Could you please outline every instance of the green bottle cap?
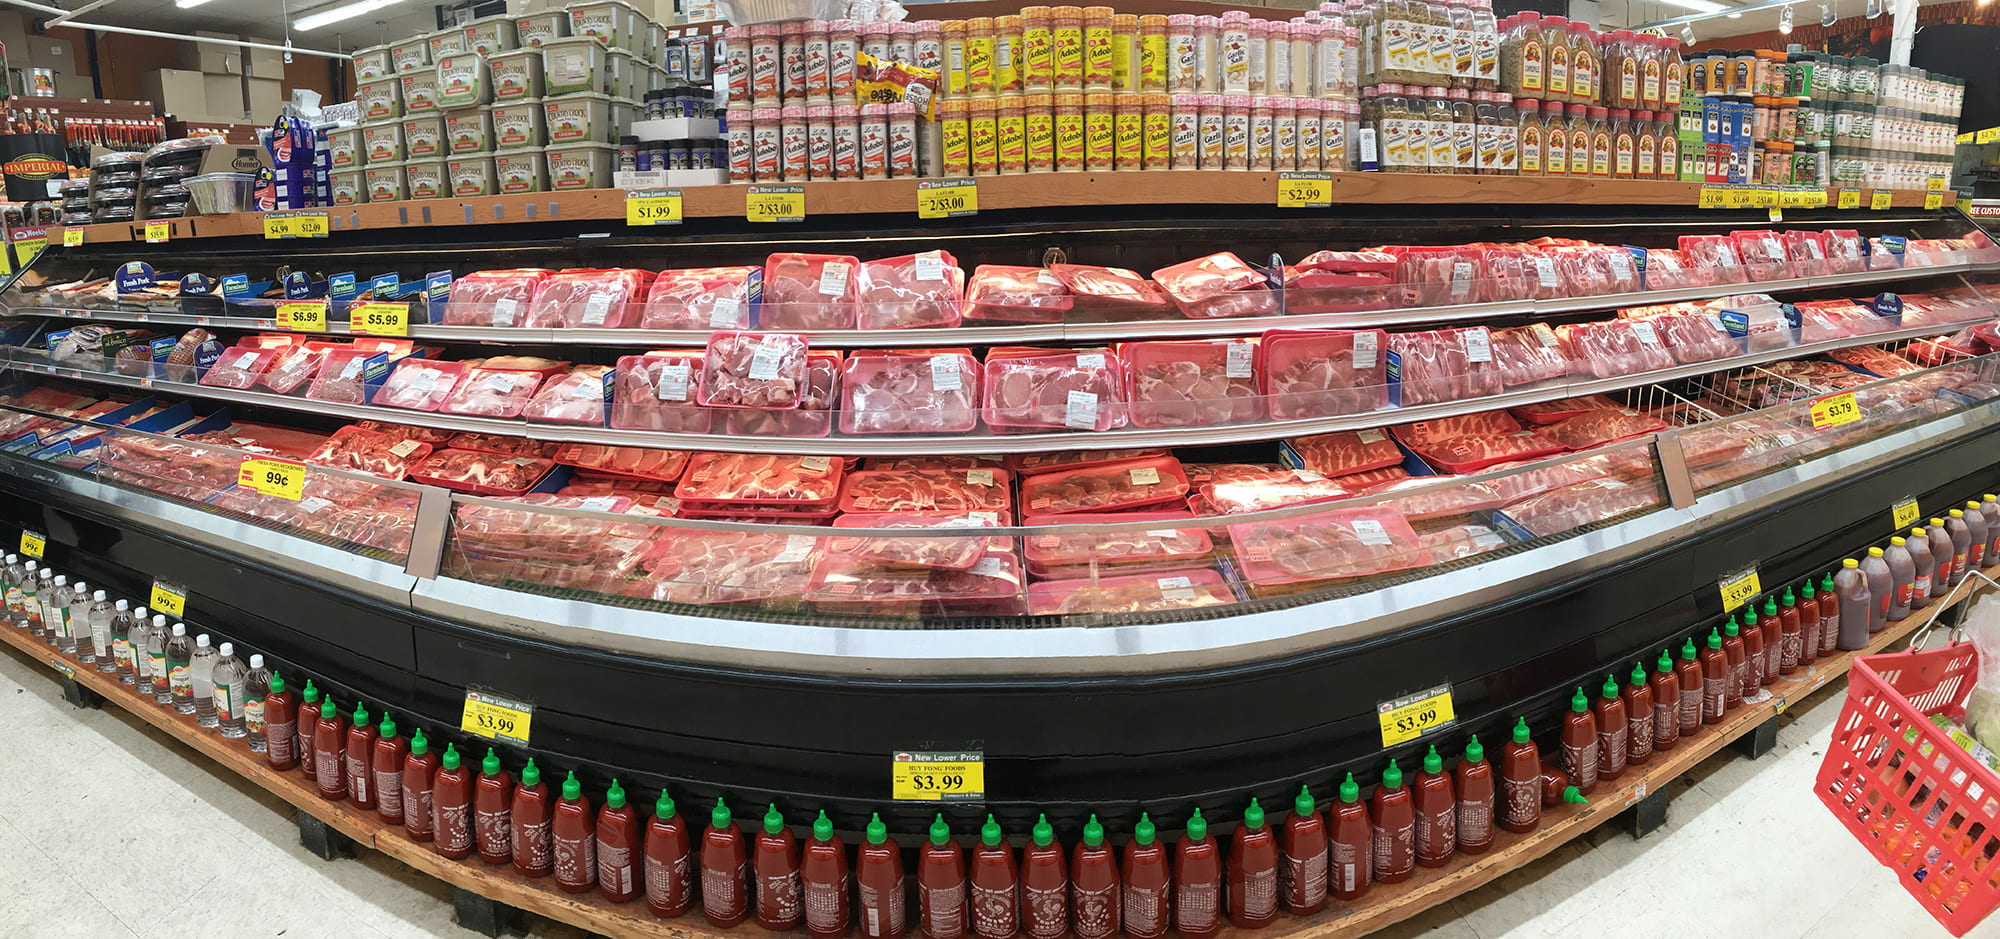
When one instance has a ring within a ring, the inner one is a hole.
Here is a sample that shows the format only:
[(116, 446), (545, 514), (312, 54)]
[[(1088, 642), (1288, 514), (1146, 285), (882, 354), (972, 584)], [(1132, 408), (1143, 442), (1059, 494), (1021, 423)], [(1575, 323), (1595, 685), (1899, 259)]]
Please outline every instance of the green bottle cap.
[(378, 724), (378, 732), (380, 737), (384, 739), (392, 739), (397, 736), (398, 728), (389, 715), (385, 713)]
[(1563, 798), (1565, 802), (1576, 804), (1588, 804), (1588, 800), (1583, 796), (1578, 788), (1574, 786), (1567, 786), (1563, 793)]
[(730, 813), (722, 798), (718, 797), (715, 807), (711, 811), (711, 827), (718, 829), (727, 829), (732, 823)]
[(1739, 636), (1740, 632), (1739, 626), (1736, 618), (1733, 614), (1724, 625), (1724, 632), (1726, 636), (1733, 637)]
[(1396, 761), (1392, 758), (1382, 776), (1380, 784), (1382, 788), (1393, 789), (1401, 788), (1403, 781), (1403, 777)]
[(782, 816), (776, 808), (774, 803), (770, 803), (766, 814), (763, 818), (763, 825), (765, 833), (774, 835), (782, 833), (784, 829), (784, 824)]
[(501, 770), (500, 761), (494, 748), (490, 747), (482, 762), (482, 772), (489, 776), (500, 774)]
[(1316, 807), (1315, 801), (1311, 795), (1308, 786), (1302, 785), (1300, 792), (1294, 799), (1294, 814), (1307, 815), (1314, 813)]
[(1578, 686), (1573, 695), (1571, 703), (1572, 711), (1577, 713), (1588, 712), (1588, 701), (1581, 686)]
[(1797, 601), (1793, 590), (1787, 586), (1782, 596), (1782, 604), (1785, 606), (1795, 606)]
[(562, 800), (574, 802), (582, 797), (580, 781), (576, 777), (574, 771), (569, 771), (562, 786), (561, 794)]
[(286, 685), (280, 674), (273, 672), (268, 688), (270, 694), (282, 693), (286, 689)]
[(455, 749), (454, 745), (448, 742), (447, 749), (441, 759), (441, 764), (442, 768), (455, 770), (459, 768), (461, 764), (461, 758)]
[(1765, 596), (1762, 612), (1763, 618), (1768, 619), (1777, 616), (1777, 601), (1775, 597)]
[(1753, 627), (1759, 622), (1759, 618), (1757, 610), (1753, 601), (1745, 606), (1743, 612), (1743, 623), (1745, 628)]
[(1431, 745), (1423, 759), (1422, 766), (1423, 772), (1430, 774), (1442, 773), (1442, 759), (1435, 746)]
[(329, 719), (337, 717), (338, 713), (336, 705), (331, 696), (328, 696), (321, 701), (320, 710), (321, 717)]
[(950, 839), (950, 830), (941, 813), (937, 813), (929, 829), (930, 840), (933, 845), (942, 846), (948, 843)]
[(1518, 717), (1517, 722), (1511, 730), (1513, 743), (1527, 744), (1531, 738), (1531, 733), (1524, 717)]
[(1136, 825), (1134, 831), (1134, 843), (1140, 846), (1149, 846), (1153, 844), (1156, 838), (1156, 826), (1150, 820), (1148, 813), (1142, 811), (1142, 817)]
[(1632, 687), (1644, 687), (1647, 683), (1647, 676), (1642, 662), (1635, 662), (1634, 667), (1629, 677), (1629, 682)]
[(520, 776), (520, 783), (522, 787), (531, 787), (540, 784), (540, 771), (531, 756), (522, 770)]
[(886, 826), (881, 820), (878, 813), (872, 813), (870, 822), (866, 828), (866, 837), (869, 844), (878, 845), (886, 842)]
[(1053, 841), (1053, 831), (1046, 818), (1046, 814), (1041, 814), (1031, 831), (1031, 839), (1036, 846), (1047, 846)]
[(1083, 829), (1083, 844), (1090, 847), (1096, 847), (1102, 844), (1104, 835), (1104, 829), (1094, 813), (1092, 813)]
[[(1824, 576), (1821, 586), (1821, 593), (1831, 593), (1835, 591), (1834, 577), (1832, 573), (1827, 573)], [(1854, 565), (1858, 567), (1858, 564)]]
[[(605, 807), (610, 808), (623, 808), (626, 804), (626, 793), (614, 776), (607, 789), (605, 799)], [(567, 786), (564, 791), (567, 795)]]
[(1244, 815), (1244, 825), (1251, 830), (1261, 829), (1265, 823), (1265, 814), (1257, 798), (1253, 797)]
[(812, 828), (814, 840), (818, 842), (829, 842), (833, 836), (833, 825), (823, 808), (818, 814)]
[(667, 791), (663, 789), (656, 801), (655, 812), (655, 817), (661, 819), (670, 819), (676, 815), (676, 804)]
[(1185, 828), (1185, 840), (1198, 842), (1207, 839), (1207, 824), (1201, 813), (1200, 807), (1196, 806)]
[(1358, 802), (1360, 797), (1358, 784), (1355, 780), (1353, 774), (1349, 771), (1339, 788), (1339, 797), (1342, 802), (1350, 804)]
[(1464, 760), (1468, 763), (1480, 763), (1484, 761), (1484, 752), (1476, 734), (1470, 736), (1464, 755)]
[(419, 755), (429, 752), (428, 741), (420, 727), (412, 732), (410, 740), (410, 754)]
[(1712, 629), (1711, 633), (1707, 641), (1708, 648), (1713, 649), (1718, 649), (1722, 648), (1722, 639), (1718, 631)]
[(1667, 651), (1663, 650), (1658, 659), (1655, 666), (1656, 672), (1660, 674), (1668, 674), (1672, 672), (1672, 661)]
[(1816, 593), (1814, 582), (1809, 578), (1803, 581), (1800, 587), (1799, 599), (1802, 601), (1811, 601), (1815, 599)]
[(1601, 690), (1602, 697), (1608, 700), (1616, 700), (1619, 696), (1619, 687), (1613, 674), (1608, 674)]
[(365, 703), (361, 702), (357, 702), (352, 717), (352, 723), (357, 726), (361, 726), (368, 723), (368, 713), (365, 708)]
[(1682, 660), (1693, 661), (1696, 657), (1695, 646), (1691, 638), (1684, 641), (1681, 656)]
[(989, 813), (988, 817), (981, 827), (981, 843), (988, 847), (1000, 845), (1004, 836), (1002, 829), (993, 815)]
[(311, 679), (308, 679), (302, 693), (302, 701), (306, 704), (310, 705), (318, 701), (320, 697), (320, 693)]

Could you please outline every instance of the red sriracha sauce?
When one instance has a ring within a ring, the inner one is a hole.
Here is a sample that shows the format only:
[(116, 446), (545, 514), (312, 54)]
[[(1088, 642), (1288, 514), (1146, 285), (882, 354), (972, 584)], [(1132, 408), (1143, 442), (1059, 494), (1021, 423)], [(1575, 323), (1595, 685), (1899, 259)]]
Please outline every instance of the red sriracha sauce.
[(1697, 656), (1693, 639), (1684, 640), (1680, 658), (1675, 665), (1675, 671), (1680, 687), (1679, 737), (1688, 737), (1698, 730), (1702, 722), (1705, 685), (1702, 666), (1697, 663)]
[(521, 772), (519, 785), (514, 791), (510, 808), (510, 824), (512, 836), (512, 856), (515, 869), (525, 877), (540, 877), (548, 875), (552, 869), (551, 844), (552, 807), (548, 786), (542, 782), (538, 766), (531, 757)]
[(748, 913), (748, 864), (741, 831), (733, 821), (725, 802), (719, 797), (711, 815), (711, 825), (703, 832), (700, 855), (701, 875), (701, 901), (704, 916), (710, 924), (720, 928), (727, 928), (741, 923)]
[[(573, 772), (568, 773), (562, 787), (560, 800), (555, 804), (551, 824), (552, 864), (558, 886), (568, 893), (583, 893), (590, 889), (594, 881), (596, 863), (590, 802), (583, 794), (580, 783)], [(518, 829), (520, 821), (518, 817), (513, 821)]]
[[(1820, 653), (1823, 657), (1837, 652), (1842, 612), (1841, 599), (1835, 585), (1833, 573), (1827, 573), (1821, 582), (1819, 596), (1819, 612), (1822, 629)], [(1857, 608), (1853, 614), (1865, 620), (1869, 614), (1868, 610)]]
[(1329, 809), (1328, 818), (1330, 892), (1338, 899), (1351, 900), (1358, 898), (1366, 892), (1373, 878), (1373, 831), (1366, 805), (1361, 802), (1358, 787), (1350, 771), (1339, 788), (1338, 801)]
[(379, 722), (379, 733), (372, 747), (371, 757), (377, 812), (384, 822), (393, 825), (403, 824), (405, 812), (403, 794), (403, 772), (407, 754), (407, 744), (398, 734), (397, 726), (386, 713)]
[(1636, 663), (1622, 692), (1627, 718), (1627, 764), (1631, 766), (1642, 765), (1649, 761), (1653, 751), (1654, 710), (1652, 693), (1643, 664)]
[(1511, 731), (1511, 738), (1503, 747), (1501, 763), (1501, 783), (1500, 826), (1509, 831), (1523, 834), (1532, 831), (1539, 826), (1541, 802), (1540, 787), (1541, 760), (1524, 717), (1518, 719)]
[(863, 939), (896, 939), (903, 934), (906, 899), (905, 877), (899, 847), (887, 839), (886, 826), (875, 813), (865, 831), (865, 840), (859, 849), (855, 870), (857, 889), (856, 915)]
[(309, 781), (317, 782), (317, 765), (315, 759), (315, 748), (318, 724), (321, 716), (320, 694), (309, 678), (305, 685), (296, 720), (296, 741), (295, 752), (300, 768)]
[(607, 790), (605, 804), (598, 814), (595, 827), (598, 883), (600, 894), (612, 902), (626, 902), (636, 897), (641, 887), (635, 864), (635, 848), (639, 843), (639, 828), (636, 813), (628, 804), (625, 791), (614, 777)]
[(1701, 663), (1703, 679), (1702, 692), (1702, 719), (1705, 724), (1719, 724), (1726, 707), (1727, 661), (1723, 649), (1723, 642), (1719, 630), (1712, 630), (1705, 649), (1701, 653)]
[(1084, 827), (1082, 838), (1074, 848), (1071, 866), (1072, 914), (1076, 939), (1111, 939), (1119, 934), (1121, 904), (1119, 874), (1113, 848), (1105, 842), (1103, 828), (1093, 812)]
[(1415, 812), (1415, 839), (1418, 864), (1428, 867), (1442, 867), (1456, 850), (1456, 800), (1450, 776), (1443, 771), (1442, 760), (1434, 745), (1428, 749), (1422, 763), (1422, 768), (1412, 787)]
[(1628, 751), (1629, 721), (1615, 676), (1608, 674), (1592, 711), (1598, 734), (1599, 778), (1603, 780), (1615, 779), (1623, 772)]
[(967, 929), (966, 882), (966, 862), (960, 846), (951, 836), (949, 826), (939, 812), (930, 827), (928, 840), (921, 846), (918, 859), (918, 893), (920, 929), (928, 939), (963, 939)]
[(1032, 831), (1023, 859), (1023, 907), (1027, 934), (1033, 939), (1059, 939), (1067, 933), (1069, 925), (1068, 902), (1068, 881), (1065, 857), (1060, 845), (1054, 842), (1053, 831), (1044, 814), (1040, 816)]
[(690, 867), (690, 839), (683, 819), (678, 815), (674, 801), (666, 791), (662, 790), (646, 829), (644, 848), (647, 905), (657, 917), (670, 918), (684, 914), (691, 906), (693, 896)]
[(1565, 715), (1561, 733), (1563, 769), (1570, 782), (1582, 792), (1588, 793), (1595, 787), (1598, 777), (1600, 758), (1596, 722), (1589, 709), (1588, 701), (1580, 685), (1573, 695), (1570, 711)]
[(981, 939), (1011, 939), (1019, 930), (1019, 883), (1014, 850), (1005, 840), (1003, 831), (990, 813), (981, 829), (980, 843), (973, 848), (970, 878), (970, 911), (973, 934)]
[(1673, 661), (1667, 651), (1663, 650), (1655, 665), (1655, 671), (1650, 681), (1653, 698), (1653, 740), (1655, 752), (1673, 749), (1679, 737), (1682, 704), (1680, 683), (1675, 673)]
[(1135, 827), (1133, 838), (1126, 848), (1122, 860), (1122, 917), (1125, 934), (1133, 939), (1163, 939), (1171, 925), (1170, 900), (1171, 882), (1166, 846), (1157, 839), (1156, 827), (1147, 813), (1143, 812)]
[(1723, 651), (1728, 673), (1724, 688), (1724, 710), (1730, 710), (1738, 706), (1745, 697), (1754, 696), (1761, 684), (1762, 668), (1768, 656), (1775, 655), (1778, 650), (1764, 646), (1762, 630), (1753, 623), (1747, 631), (1739, 631), (1734, 616), (1724, 625)]
[(1382, 883), (1394, 883), (1407, 879), (1415, 868), (1414, 811), (1411, 795), (1404, 787), (1402, 774), (1395, 760), (1391, 759), (1372, 798), (1373, 864), (1373, 880)]
[(782, 816), (773, 803), (769, 806), (752, 848), (752, 866), (755, 888), (755, 917), (759, 925), (770, 931), (787, 931), (797, 926), (801, 916), (800, 857), (798, 844), (784, 824)]
[(300, 748), (297, 737), (298, 725), (298, 710), (296, 700), (279, 673), (273, 672), (265, 702), (265, 712), (268, 761), (273, 769), (283, 771), (298, 765)]
[(1780, 657), (1780, 675), (1788, 675), (1796, 673), (1801, 665), (1802, 621), (1794, 592), (1789, 587), (1784, 591), (1778, 611), (1781, 638)]
[(1779, 675), (1782, 657), (1782, 625), (1775, 596), (1765, 596), (1759, 621), (1764, 634), (1765, 656), (1765, 672), (1760, 684), (1768, 685), (1776, 681)]
[(347, 796), (344, 752), (347, 726), (345, 718), (339, 713), (333, 698), (329, 695), (322, 699), (319, 715), (312, 742), (317, 791), (322, 799), (339, 800)]
[(1281, 830), (1280, 842), (1279, 893), (1286, 910), (1297, 914), (1313, 913), (1324, 907), (1327, 898), (1328, 852), (1325, 823), (1308, 788), (1303, 785), (1294, 802), (1294, 809)]
[(432, 785), (434, 850), (443, 857), (461, 859), (471, 854), (473, 849), (471, 826), (471, 800), (472, 788), (470, 768), (461, 766), (461, 760), (453, 745), (448, 743)]
[(1483, 749), (1476, 734), (1470, 736), (1461, 761), (1454, 771), (1454, 787), (1457, 797), (1457, 850), (1470, 854), (1485, 853), (1492, 843), (1496, 792), (1492, 767), (1485, 759)]
[(813, 825), (811, 840), (805, 846), (801, 869), (801, 884), (804, 900), (804, 914), (809, 934), (816, 939), (834, 939), (846, 934), (849, 922), (849, 871), (844, 844), (833, 832), (833, 824), (822, 809)]
[(1265, 822), (1265, 814), (1254, 796), (1245, 812), (1243, 823), (1232, 834), (1232, 847), (1226, 862), (1226, 880), (1228, 888), (1228, 912), (1231, 923), (1238, 928), (1262, 928), (1275, 918), (1278, 903), (1276, 838)]
[(1175, 890), (1174, 914), (1176, 931), (1187, 939), (1203, 939), (1218, 933), (1221, 920), (1221, 855), (1218, 843), (1208, 832), (1206, 821), (1196, 806), (1176, 850), (1172, 878)]
[(1799, 665), (1808, 666), (1820, 657), (1823, 634), (1820, 619), (1820, 607), (1814, 582), (1809, 577), (1804, 580), (1800, 588), (1797, 610), (1800, 622), (1800, 642)]
[(345, 766), (349, 798), (359, 808), (373, 808), (375, 804), (374, 787), (372, 781), (372, 750), (377, 734), (363, 703), (357, 702), (344, 744)]
[(405, 832), (415, 842), (428, 842), (434, 838), (433, 818), (434, 804), (433, 776), (438, 764), (438, 756), (430, 750), (428, 741), (420, 728), (412, 734), (402, 770), (402, 802)]
[(513, 777), (502, 768), (496, 751), (491, 747), (482, 761), (480, 774), (475, 781), (473, 805), (473, 824), (476, 847), (483, 861), (496, 865), (504, 865), (510, 862), (512, 845), (509, 818), (509, 810), (514, 787)]
[(1576, 786), (1570, 784), (1567, 773), (1544, 762), (1540, 771), (1541, 799), (1544, 807), (1566, 803), (1587, 804), (1587, 800)]

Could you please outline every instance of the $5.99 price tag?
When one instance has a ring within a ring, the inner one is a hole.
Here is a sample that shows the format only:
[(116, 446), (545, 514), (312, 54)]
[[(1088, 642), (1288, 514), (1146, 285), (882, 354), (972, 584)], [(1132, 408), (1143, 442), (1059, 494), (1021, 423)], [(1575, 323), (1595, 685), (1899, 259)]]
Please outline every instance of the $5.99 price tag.
[(185, 617), (186, 601), (186, 590), (181, 586), (166, 582), (156, 580), (153, 584), (150, 595), (150, 606), (156, 611), (165, 613), (173, 618), (180, 619)]
[(531, 704), (507, 698), (476, 689), (467, 689), (460, 728), (463, 732), (493, 740), (527, 747), (529, 742), (533, 708)]
[(1810, 408), (1814, 429), (1825, 429), (1842, 425), (1859, 420), (1861, 415), (1854, 393), (1849, 392), (1816, 399), (1812, 402)]
[(683, 224), (683, 203), (681, 189), (638, 189), (628, 192), (625, 200), (626, 224), (634, 226), (669, 225)]
[(238, 486), (268, 496), (296, 501), (303, 499), (303, 486), (305, 478), (305, 465), (296, 462), (263, 458), (246, 458), (239, 466)]
[(1377, 707), (1383, 744), (1385, 748), (1409, 741), (1455, 723), (1456, 719), (1451, 688), (1449, 683), (1381, 703)]
[(1332, 177), (1330, 173), (1316, 172), (1285, 172), (1279, 174), (1276, 193), (1276, 206), (1282, 208), (1329, 208), (1332, 203)]
[(407, 305), (400, 303), (363, 303), (349, 307), (351, 333), (389, 336), (407, 336), (409, 322)]
[(37, 532), (23, 530), (20, 540), (19, 552), (23, 555), (33, 558), (40, 559), (44, 557), (46, 542), (45, 536)]
[(928, 751), (897, 751), (892, 756), (892, 798), (899, 801), (983, 801), (985, 795), (983, 751), (932, 752)]
[(1762, 592), (1757, 570), (1753, 566), (1742, 571), (1726, 575), (1719, 579), (1719, 588), (1725, 613), (1732, 612), (1743, 606)]
[(920, 218), (928, 219), (969, 216), (977, 214), (979, 209), (977, 185), (973, 178), (954, 178), (950, 179), (920, 181), (916, 186), (917, 212)]
[(794, 222), (803, 221), (806, 214), (804, 188), (802, 184), (784, 185), (751, 185), (746, 193), (746, 220), (753, 222)]

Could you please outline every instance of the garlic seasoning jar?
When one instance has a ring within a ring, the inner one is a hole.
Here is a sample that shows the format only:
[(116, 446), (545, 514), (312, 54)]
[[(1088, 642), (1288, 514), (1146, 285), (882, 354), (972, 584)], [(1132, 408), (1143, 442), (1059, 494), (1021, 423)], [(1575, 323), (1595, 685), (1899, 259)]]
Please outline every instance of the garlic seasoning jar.
[(1166, 79), (1169, 92), (1177, 95), (1197, 93), (1200, 55), (1197, 25), (1199, 17), (1191, 14), (1174, 14), (1167, 17), (1167, 37), (1168, 57), (1166, 61)]
[(1296, 168), (1301, 171), (1337, 170), (1341, 167), (1324, 167), (1321, 162), (1321, 148), (1322, 112), (1328, 103), (1317, 99), (1301, 98), (1294, 100), (1296, 129), (1298, 141)]
[(1198, 138), (1199, 148), (1198, 167), (1204, 170), (1226, 170), (1226, 131), (1224, 115), (1224, 95), (1199, 95)]
[(1246, 12), (1233, 10), (1225, 13), (1220, 17), (1220, 31), (1218, 45), (1221, 89), (1224, 94), (1232, 96), (1248, 95), (1250, 72), (1249, 29), (1250, 17)]
[(1270, 171), (1274, 167), (1276, 150), (1274, 109), (1272, 99), (1266, 96), (1251, 96), (1250, 108), (1249, 168), (1256, 171)]
[(1169, 165), (1176, 170), (1192, 170), (1200, 167), (1200, 146), (1201, 96), (1188, 93), (1170, 95), (1171, 121), (1171, 135), (1169, 155)]
[(1174, 110), (1170, 102), (1170, 96), (1159, 92), (1143, 94), (1143, 117), (1142, 168), (1148, 170), (1164, 170), (1171, 169), (1174, 132)]
[(1197, 90), (1205, 94), (1219, 94), (1223, 88), (1220, 62), (1222, 29), (1220, 17), (1203, 15), (1197, 19), (1197, 67), (1196, 72)]
[(1053, 172), (1056, 167), (1056, 147), (1057, 133), (1051, 94), (1038, 92), (1024, 96), (1024, 118), (1027, 159), (1027, 171), (1031, 173)]
[(1298, 102), (1314, 100), (1283, 98), (1271, 98), (1274, 151), (1274, 169), (1281, 172), (1298, 169), (1298, 131), (1296, 110)]
[(1320, 30), (1324, 28), (1335, 29), (1335, 40), (1339, 39), (1337, 29), (1328, 24), (1302, 22), (1288, 23), (1289, 94), (1296, 98), (1324, 97), (1317, 86), (1317, 67), (1316, 53), (1320, 40)]
[(1269, 60), (1270, 24), (1264, 20), (1253, 18), (1246, 23), (1246, 48), (1249, 63), (1247, 84), (1248, 92), (1253, 96), (1266, 94), (1269, 87)]

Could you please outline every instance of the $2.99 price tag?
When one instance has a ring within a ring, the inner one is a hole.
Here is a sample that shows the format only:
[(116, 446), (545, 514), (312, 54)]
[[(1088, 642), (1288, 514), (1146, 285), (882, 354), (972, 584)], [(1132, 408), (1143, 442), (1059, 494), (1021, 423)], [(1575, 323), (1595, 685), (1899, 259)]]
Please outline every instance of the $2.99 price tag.
[(806, 214), (804, 188), (802, 184), (783, 185), (753, 185), (749, 187), (746, 196), (746, 220), (753, 222), (794, 222), (803, 221)]
[(533, 708), (531, 704), (507, 698), (476, 689), (467, 689), (460, 728), (463, 732), (493, 740), (527, 747), (529, 742)]
[(892, 756), (892, 798), (899, 801), (983, 801), (985, 796), (983, 751), (897, 751)]
[(1330, 173), (1316, 172), (1285, 172), (1279, 174), (1276, 195), (1276, 205), (1280, 208), (1329, 208), (1332, 203), (1332, 177)]
[(683, 223), (683, 203), (681, 189), (638, 189), (628, 192), (625, 201), (626, 223), (632, 226), (677, 225)]
[(1816, 399), (1812, 402), (1810, 408), (1814, 429), (1825, 429), (1842, 425), (1859, 420), (1861, 413), (1853, 393), (1848, 392)]
[(408, 306), (401, 303), (362, 303), (349, 307), (351, 333), (387, 336), (408, 336)]
[(1449, 683), (1380, 703), (1378, 709), (1383, 746), (1387, 748), (1415, 739), (1455, 723), (1456, 719), (1451, 688)]
[(933, 219), (976, 215), (979, 210), (977, 183), (973, 178), (954, 178), (921, 181), (916, 185), (917, 213), (921, 219)]
[(240, 463), (238, 485), (267, 496), (297, 501), (303, 500), (303, 486), (305, 478), (305, 465), (291, 461), (261, 458), (247, 458)]
[(171, 583), (156, 580), (153, 584), (150, 595), (150, 605), (155, 611), (162, 612), (176, 619), (185, 618), (186, 594), (185, 588)]
[(1742, 571), (1726, 575), (1719, 579), (1719, 588), (1725, 613), (1732, 612), (1743, 606), (1762, 592), (1757, 570), (1753, 566)]
[(23, 555), (33, 558), (40, 559), (44, 557), (46, 542), (45, 536), (37, 532), (23, 530), (20, 540), (19, 552)]

